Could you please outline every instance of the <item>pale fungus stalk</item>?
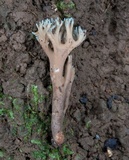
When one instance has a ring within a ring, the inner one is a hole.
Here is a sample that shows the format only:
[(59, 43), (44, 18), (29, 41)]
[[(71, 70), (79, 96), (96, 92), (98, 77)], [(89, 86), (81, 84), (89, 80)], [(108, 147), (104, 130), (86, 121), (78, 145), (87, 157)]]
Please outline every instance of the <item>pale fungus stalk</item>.
[(61, 145), (64, 142), (63, 125), (64, 116), (68, 106), (71, 89), (75, 74), (75, 69), (72, 64), (72, 55), (69, 55), (72, 50), (76, 47), (78, 46), (85, 40), (86, 36), (86, 30), (81, 29), (81, 27), (79, 27), (73, 28), (74, 21), (73, 18), (67, 18), (62, 21), (63, 20), (55, 19), (48, 19), (44, 20), (38, 24), (36, 24), (38, 31), (34, 33), (33, 31), (33, 33), (47, 55), (49, 59), (50, 63), (50, 73), (53, 89), (52, 111), (52, 119), (51, 123), (52, 133), (54, 141), (57, 145)]

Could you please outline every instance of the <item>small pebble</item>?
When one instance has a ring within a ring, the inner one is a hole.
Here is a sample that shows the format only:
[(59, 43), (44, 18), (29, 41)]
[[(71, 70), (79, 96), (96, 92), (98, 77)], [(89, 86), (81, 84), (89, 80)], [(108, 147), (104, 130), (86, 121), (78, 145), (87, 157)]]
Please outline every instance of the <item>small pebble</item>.
[(82, 104), (86, 105), (87, 101), (87, 99), (86, 94), (83, 94), (80, 98), (79, 100), (81, 104)]
[(108, 147), (107, 149), (107, 153), (109, 158), (113, 156), (113, 154), (112, 150)]
[(115, 100), (120, 98), (116, 95), (113, 95), (109, 97), (107, 101), (107, 105), (108, 109), (111, 109), (112, 107), (112, 103), (115, 98)]
[(116, 138), (111, 138), (107, 139), (104, 143), (104, 145), (103, 149), (105, 153), (107, 150), (107, 148), (109, 148), (113, 150), (117, 149), (120, 144), (120, 141)]
[(94, 27), (92, 27), (90, 34), (94, 36), (97, 34), (97, 33)]
[(101, 137), (97, 134), (94, 136), (96, 137), (94, 138), (99, 140), (100, 138)]

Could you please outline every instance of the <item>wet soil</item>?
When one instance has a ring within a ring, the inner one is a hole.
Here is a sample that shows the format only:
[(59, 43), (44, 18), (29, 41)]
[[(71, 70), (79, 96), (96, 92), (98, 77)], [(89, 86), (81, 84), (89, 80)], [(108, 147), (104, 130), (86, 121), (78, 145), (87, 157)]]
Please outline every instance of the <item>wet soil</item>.
[[(80, 25), (87, 30), (87, 38), (80, 46), (72, 51), (74, 65), (76, 70), (76, 74), (72, 88), (69, 106), (66, 114), (64, 126), (66, 141), (70, 146), (74, 153), (69, 159), (74, 160), (106, 160), (110, 159), (114, 160), (129, 160), (129, 1), (127, 0), (83, 0), (79, 1), (73, 0), (75, 4), (75, 8), (71, 9), (66, 9), (62, 12), (56, 8), (56, 1), (28, 0), (21, 1), (13, 0), (1, 0), (0, 3), (0, 87), (0, 93), (19, 99), (21, 105), (24, 104), (27, 94), (27, 90), (31, 84), (37, 85), (41, 94), (49, 96), (49, 100), (45, 101), (40, 107), (41, 111), (50, 112), (51, 102), (51, 95), (48, 89), (51, 84), (49, 73), (49, 64), (48, 59), (41, 47), (34, 37), (31, 32), (36, 30), (35, 23), (45, 18), (56, 17), (64, 18), (66, 16), (72, 16), (75, 20), (75, 25)], [(34, 159), (30, 156), (30, 152), (34, 150), (34, 147), (29, 143), (22, 142), (22, 134), (19, 133), (18, 137), (13, 137), (10, 133), (12, 124), (7, 117), (2, 116), (0, 119), (0, 149), (5, 151), (9, 155), (15, 155), (14, 160), (25, 160)], [(108, 153), (103, 151), (104, 142), (110, 138), (117, 138), (121, 144), (116, 149), (112, 151), (113, 156), (109, 159)], [(18, 125), (23, 124), (21, 116), (17, 116), (16, 119)], [(11, 102), (7, 99), (5, 107), (8, 108)], [(85, 98), (84, 103), (79, 98)], [(4, 107), (0, 103), (0, 108)], [(19, 147), (23, 151), (19, 152)]]

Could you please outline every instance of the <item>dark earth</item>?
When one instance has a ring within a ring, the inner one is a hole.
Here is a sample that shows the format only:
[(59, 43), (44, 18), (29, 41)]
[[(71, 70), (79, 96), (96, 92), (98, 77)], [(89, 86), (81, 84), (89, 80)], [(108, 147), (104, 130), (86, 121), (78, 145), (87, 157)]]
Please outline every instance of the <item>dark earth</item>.
[[(23, 124), (23, 118), (20, 113), (22, 113), (26, 103), (31, 96), (28, 92), (31, 85), (37, 86), (39, 93), (47, 97), (38, 107), (40, 113), (44, 112), (46, 116), (51, 116), (51, 100), (52, 96), (51, 87), (51, 83), (49, 73), (49, 64), (48, 59), (41, 47), (32, 34), (32, 31), (36, 31), (35, 23), (47, 18), (54, 18), (59, 17), (62, 19), (66, 17), (73, 17), (75, 20), (75, 25), (79, 25), (83, 28), (87, 30), (87, 38), (80, 46), (72, 51), (73, 61), (76, 71), (76, 75), (73, 84), (71, 93), (69, 106), (65, 117), (64, 130), (66, 138), (65, 142), (74, 153), (66, 157), (69, 160), (129, 160), (129, 0), (72, 0), (74, 5), (71, 9), (68, 5), (65, 9), (60, 7), (57, 1), (47, 0), (0, 0), (0, 90), (1, 100), (0, 107), (1, 111), (0, 122), (0, 160), (35, 160), (31, 152), (37, 149), (37, 145), (24, 140), (23, 131), (17, 131), (17, 134), (11, 134), (15, 124), (16, 128)], [(20, 106), (19, 111), (14, 113), (9, 110), (12, 106), (12, 99), (17, 101)], [(51, 133), (50, 128), (47, 137), (49, 145), (54, 148), (51, 141)], [(37, 130), (33, 130), (33, 132), (28, 139), (36, 138)], [(11, 112), (2, 112), (3, 108)], [(108, 152), (109, 148), (111, 152), (111, 158)], [(71, 3), (68, 0), (64, 3)], [(114, 140), (112, 145), (110, 140)], [(39, 160), (43, 158), (36, 158)]]

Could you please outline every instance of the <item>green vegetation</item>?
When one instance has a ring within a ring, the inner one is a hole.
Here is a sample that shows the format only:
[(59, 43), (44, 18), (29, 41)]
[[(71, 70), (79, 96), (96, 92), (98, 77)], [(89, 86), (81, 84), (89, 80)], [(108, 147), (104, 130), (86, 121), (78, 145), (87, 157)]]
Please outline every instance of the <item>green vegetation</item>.
[[(43, 95), (41, 95), (38, 93), (38, 87), (36, 85), (31, 85), (30, 92), (32, 94), (32, 97), (30, 101), (31, 101), (31, 103), (34, 106), (34, 109), (37, 109), (38, 106), (39, 104), (39, 103), (42, 103), (44, 100), (45, 97)], [(35, 108), (36, 107), (36, 108)]]
[(4, 157), (4, 153), (1, 149), (0, 151), (0, 156), (1, 158)]
[[(45, 98), (43, 95), (39, 94), (38, 87), (32, 84), (29, 90), (28, 93), (30, 97), (25, 101), (6, 95), (3, 95), (1, 91), (0, 92), (0, 117), (4, 117), (3, 116), (7, 117), (8, 122), (10, 127), (10, 131), (13, 137), (21, 137), (19, 138), (23, 141), (21, 142), (26, 144), (30, 143), (34, 146), (35, 150), (31, 152), (31, 156), (35, 158), (35, 160), (67, 160), (69, 156), (73, 154), (73, 150), (72, 152), (69, 147), (65, 144), (60, 148), (54, 148), (50, 143), (47, 138), (51, 136), (50, 133), (51, 133), (50, 128), (50, 115), (47, 115), (39, 110), (39, 105), (43, 102)], [(11, 157), (6, 157), (6, 151), (4, 152), (0, 147), (0, 156), (9, 160), (13, 160), (13, 158)], [(10, 101), (10, 106), (6, 106), (6, 101)], [(21, 148), (19, 148), (19, 152), (23, 152)]]
[(58, 9), (64, 11), (62, 10), (73, 9), (75, 8), (75, 6), (74, 2), (71, 1), (67, 3), (61, 0), (59, 0), (56, 5), (57, 5), (57, 7)]
[(39, 146), (39, 150), (38, 151), (34, 151), (33, 153), (33, 157), (37, 159), (46, 160), (51, 158), (53, 160), (67, 160), (67, 157), (72, 154), (74, 153), (69, 149), (70, 148), (66, 145), (62, 146), (62, 148), (60, 149), (56, 148), (52, 148), (48, 143), (44, 144), (46, 143), (43, 144), (42, 142), (38, 141), (38, 145), (36, 140), (36, 144)]
[(75, 3), (72, 1), (67, 2), (67, 3), (62, 0), (58, 0), (56, 4), (58, 10), (66, 17), (70, 17), (71, 15), (69, 13), (65, 13), (65, 11), (71, 10), (76, 8)]
[(90, 120), (86, 122), (86, 128), (88, 131), (91, 127), (91, 120)]

